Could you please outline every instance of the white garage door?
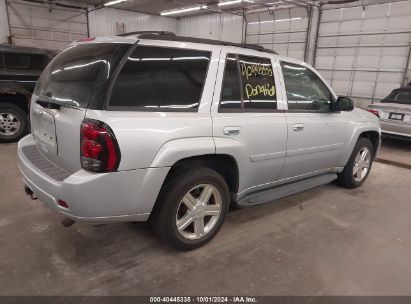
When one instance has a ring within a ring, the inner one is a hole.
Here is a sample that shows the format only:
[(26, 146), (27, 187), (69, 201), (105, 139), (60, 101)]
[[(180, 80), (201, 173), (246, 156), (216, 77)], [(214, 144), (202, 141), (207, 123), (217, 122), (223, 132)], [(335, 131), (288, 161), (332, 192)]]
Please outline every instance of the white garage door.
[(404, 83), (408, 57), (410, 53), (411, 31), (411, 1), (402, 1), (375, 5), (335, 9), (322, 10), (315, 59), (315, 66), (330, 83), (338, 94), (353, 97), (358, 106), (364, 106), (370, 103), (375, 102), (387, 96), (392, 89), (399, 87)]
[(247, 14), (245, 17), (246, 23), (246, 31), (245, 33), (246, 43), (259, 44), (269, 49), (273, 50), (282, 55), (304, 60), (305, 54), (308, 24), (308, 16), (306, 8), (292, 8), (294, 9), (278, 10), (272, 12), (268, 12)]
[(9, 16), (10, 28), (13, 44), (23, 46), (29, 46), (53, 49), (59, 49), (64, 47), (73, 41), (87, 36), (87, 18), (83, 9), (66, 8), (53, 5), (50, 12), (50, 5), (38, 3), (31, 3), (20, 1), (7, 0), (7, 8)]

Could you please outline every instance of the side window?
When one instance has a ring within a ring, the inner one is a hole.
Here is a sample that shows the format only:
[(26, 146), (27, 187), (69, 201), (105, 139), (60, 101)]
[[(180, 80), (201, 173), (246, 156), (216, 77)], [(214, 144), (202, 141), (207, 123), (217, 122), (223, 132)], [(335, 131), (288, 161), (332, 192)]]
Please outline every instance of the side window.
[(109, 105), (113, 107), (132, 107), (138, 109), (152, 111), (196, 111), (199, 105), (210, 59), (210, 52), (168, 48), (160, 47), (138, 46), (128, 58), (127, 61), (120, 72), (113, 88), (110, 100)]
[(276, 97), (276, 91), (271, 60), (268, 58), (264, 58), (249, 56), (232, 54), (228, 54), (226, 60), (220, 103), (220, 112), (263, 112), (277, 110)]
[(3, 58), (3, 53), (0, 52), (0, 69), (4, 69)]
[(238, 69), (237, 58), (235, 54), (228, 54), (226, 60), (223, 82), (221, 95), (220, 102), (220, 111), (225, 112), (242, 112), (242, 103), (240, 83), (239, 73)]
[(45, 56), (43, 55), (30, 54), (10, 53), (6, 52), (4, 54), (5, 68), (11, 70), (32, 70), (39, 71), (44, 68), (44, 64)]
[(263, 58), (240, 55), (238, 56), (242, 83), (244, 107), (245, 111), (250, 110), (272, 110), (277, 108), (276, 101), (276, 91), (271, 60), (267, 58)]
[(319, 112), (330, 111), (330, 103), (334, 101), (334, 97), (326, 86), (319, 77), (308, 68), (296, 64), (285, 62), (281, 62), (282, 71), (284, 79), (289, 111), (290, 110), (319, 111)]

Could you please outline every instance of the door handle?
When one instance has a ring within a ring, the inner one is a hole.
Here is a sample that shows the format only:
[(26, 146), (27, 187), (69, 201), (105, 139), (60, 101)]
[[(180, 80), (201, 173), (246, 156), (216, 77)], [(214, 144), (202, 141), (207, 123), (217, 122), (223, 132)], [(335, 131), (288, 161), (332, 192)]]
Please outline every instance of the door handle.
[(294, 131), (298, 131), (296, 132), (300, 131), (303, 131), (304, 129), (304, 124), (300, 123), (296, 124), (294, 124), (292, 128), (293, 130)]
[(226, 135), (239, 135), (241, 132), (241, 127), (225, 127), (223, 130), (223, 134)]

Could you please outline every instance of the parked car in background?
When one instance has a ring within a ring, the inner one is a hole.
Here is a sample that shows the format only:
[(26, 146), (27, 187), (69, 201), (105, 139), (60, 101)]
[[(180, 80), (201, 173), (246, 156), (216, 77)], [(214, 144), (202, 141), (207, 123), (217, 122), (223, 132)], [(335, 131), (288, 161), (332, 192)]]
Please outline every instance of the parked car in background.
[(187, 250), (202, 246), (214, 237), (222, 225), (231, 204), (241, 207), (249, 207), (270, 202), (288, 195), (337, 180), (347, 188), (359, 187), (368, 177), (380, 140), (380, 126), (377, 118), (369, 112), (354, 108), (351, 98), (337, 96), (316, 70), (304, 62), (279, 55), (262, 47), (171, 35), (145, 33), (127, 36), (90, 39), (86, 42), (76, 42), (56, 56), (43, 72), (33, 95), (30, 111), (32, 133), (18, 141), (18, 159), (27, 194), (36, 196), (49, 207), (72, 220), (89, 222), (150, 221), (157, 235), (166, 242), (179, 249)]
[(393, 90), (389, 95), (378, 103), (372, 104), (368, 106), (367, 110), (378, 116), (380, 120), (382, 136), (399, 138), (400, 139), (411, 140), (411, 85)]
[(0, 142), (12, 142), (18, 140), (28, 132), (28, 105), (39, 75), (54, 55), (54, 51), (42, 49), (14, 46), (0, 44)]

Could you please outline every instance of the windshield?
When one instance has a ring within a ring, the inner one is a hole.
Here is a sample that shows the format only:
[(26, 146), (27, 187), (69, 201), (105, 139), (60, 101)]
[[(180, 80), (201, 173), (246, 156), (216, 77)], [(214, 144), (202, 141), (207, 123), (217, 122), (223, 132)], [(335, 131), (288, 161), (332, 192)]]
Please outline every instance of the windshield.
[(386, 103), (394, 103), (407, 104), (411, 104), (411, 90), (394, 90), (388, 97), (381, 101), (381, 102)]
[(121, 45), (112, 43), (98, 43), (94, 44), (80, 44), (66, 49), (59, 53), (50, 63), (43, 72), (40, 77), (34, 93), (39, 96), (53, 101), (60, 104), (86, 108), (90, 99), (95, 83), (103, 69), (107, 65), (109, 71), (110, 66), (109, 61), (111, 57)]

